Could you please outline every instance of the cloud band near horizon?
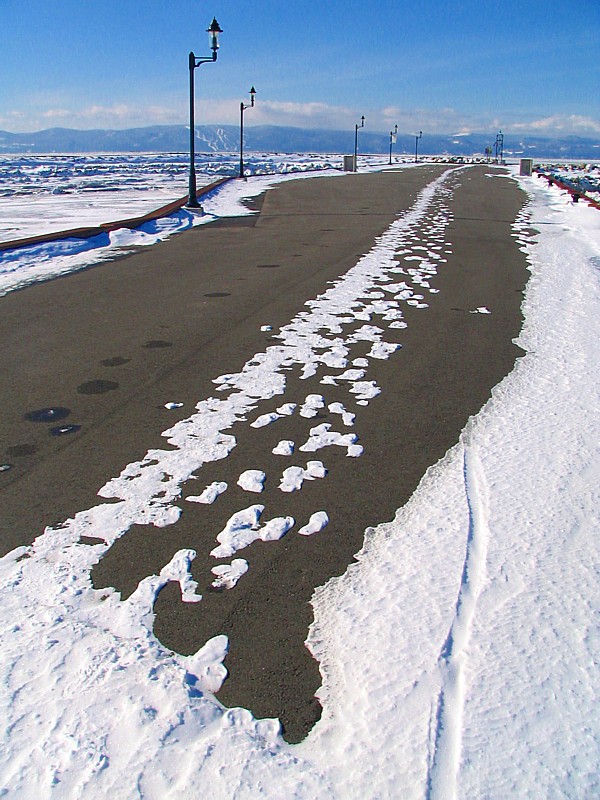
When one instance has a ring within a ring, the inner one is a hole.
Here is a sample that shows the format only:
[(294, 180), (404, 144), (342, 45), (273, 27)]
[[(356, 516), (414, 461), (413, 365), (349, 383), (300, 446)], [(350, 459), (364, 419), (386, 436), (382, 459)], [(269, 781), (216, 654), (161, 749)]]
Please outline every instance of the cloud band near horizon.
[[(600, 121), (583, 115), (573, 114), (556, 114), (539, 118), (525, 118), (514, 113), (500, 115), (463, 113), (451, 108), (433, 109), (402, 109), (396, 105), (377, 109), (357, 109), (318, 102), (300, 103), (292, 101), (263, 100), (258, 92), (256, 104), (244, 121), (246, 125), (272, 125), (339, 130), (353, 127), (365, 114), (367, 131), (384, 132), (396, 125), (402, 134), (424, 129), (434, 133), (453, 135), (502, 131), (507, 134), (556, 136), (575, 135), (594, 137), (600, 135)], [(155, 125), (186, 124), (186, 104), (134, 106), (120, 103), (109, 106), (95, 104), (81, 109), (49, 108), (35, 112), (16, 110), (0, 115), (0, 128), (13, 133), (29, 133), (52, 127), (83, 129), (105, 128), (120, 129)], [(196, 124), (239, 124), (239, 98), (200, 102)]]

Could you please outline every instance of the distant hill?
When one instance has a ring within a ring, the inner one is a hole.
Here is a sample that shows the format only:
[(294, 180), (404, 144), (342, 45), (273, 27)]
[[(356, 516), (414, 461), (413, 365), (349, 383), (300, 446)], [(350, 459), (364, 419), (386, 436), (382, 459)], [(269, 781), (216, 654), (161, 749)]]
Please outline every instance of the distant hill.
[[(53, 128), (26, 134), (18, 134), (0, 131), (0, 153), (32, 154), (114, 152), (189, 152), (189, 128), (183, 125), (168, 125), (118, 130), (80, 130)], [(285, 153), (352, 153), (354, 149), (354, 130), (307, 129), (264, 125), (245, 128), (245, 147), (246, 151)], [(573, 136), (555, 139), (533, 136), (516, 136), (504, 134), (504, 156), (509, 157), (532, 157), (536, 159), (600, 159), (600, 140)], [(421, 155), (439, 155), (468, 156), (485, 153), (485, 147), (492, 147), (495, 137), (488, 134), (453, 135), (424, 133), (418, 147)], [(196, 127), (196, 152), (235, 152), (239, 147), (239, 127), (211, 125)], [(359, 134), (359, 149), (361, 153), (384, 154), (389, 153), (389, 134), (368, 132), (362, 129)], [(394, 154), (415, 154), (415, 136), (411, 134), (399, 134), (393, 149)]]

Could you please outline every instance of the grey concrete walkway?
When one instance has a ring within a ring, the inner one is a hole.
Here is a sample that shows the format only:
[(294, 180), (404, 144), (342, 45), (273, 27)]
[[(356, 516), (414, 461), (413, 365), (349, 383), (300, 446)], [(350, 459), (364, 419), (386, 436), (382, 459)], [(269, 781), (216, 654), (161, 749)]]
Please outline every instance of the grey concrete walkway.
[[(142, 458), (148, 449), (166, 445), (161, 432), (189, 414), (198, 401), (215, 394), (213, 377), (237, 370), (266, 344), (260, 325), (283, 326), (333, 279), (346, 272), (443, 167), (424, 166), (417, 169), (287, 182), (267, 192), (258, 220), (234, 220), (192, 230), (114, 262), (0, 297), (2, 401), (0, 405), (0, 459), (14, 466), (0, 475), (1, 550), (29, 542), (45, 528), (97, 503), (96, 491), (128, 463)], [(510, 371), (518, 352), (512, 341), (521, 325), (520, 305), (527, 276), (524, 258), (511, 234), (511, 225), (524, 199), (514, 183), (485, 177), (490, 168), (469, 168), (452, 177), (449, 202), (454, 219), (447, 233), (454, 252), (432, 283), (440, 289), (425, 312), (407, 308), (401, 355), (370, 368), (386, 400), (360, 409), (360, 437), (368, 446), (360, 459), (328, 454), (329, 477), (283, 499), (272, 485), (258, 499), (268, 508), (267, 518), (288, 513), (301, 520), (317, 507), (327, 508), (331, 521), (326, 534), (251, 545), (252, 569), (231, 593), (210, 592), (210, 550), (230, 514), (252, 502), (236, 485), (237, 476), (248, 467), (281, 472), (281, 462), (270, 453), (282, 431), (236, 430), (237, 446), (227, 461), (205, 467), (194, 486), (185, 486), (183, 495), (193, 494), (215, 479), (226, 480), (232, 488), (212, 507), (186, 503), (180, 521), (168, 531), (137, 525), (113, 545), (91, 575), (96, 586), (114, 585), (127, 597), (143, 577), (159, 571), (178, 549), (192, 547), (199, 553), (192, 569), (205, 599), (197, 605), (183, 604), (175, 584), (159, 594), (155, 631), (165, 646), (190, 654), (210, 636), (226, 632), (232, 647), (226, 663), (231, 675), (218, 696), (226, 704), (248, 707), (259, 717), (281, 717), (289, 741), (301, 740), (321, 713), (313, 696), (320, 683), (318, 667), (303, 644), (312, 618), (309, 601), (315, 587), (344, 571), (361, 545), (365, 527), (390, 519), (411, 495), (426, 469), (454, 445), (468, 417), (480, 409), (495, 384)], [(31, 422), (24, 415), (46, 407), (64, 407), (70, 412), (61, 423), (82, 426), (75, 434), (50, 436), (50, 422)], [(285, 399), (324, 392), (319, 375), (302, 382), (291, 372)], [(301, 440), (315, 421), (291, 418), (284, 438)], [(185, 403), (181, 411), (167, 412), (163, 404), (171, 399)], [(494, 309), (488, 317), (467, 312), (484, 304)], [(328, 403), (341, 398), (342, 389), (327, 388)], [(329, 419), (325, 409), (317, 422)]]

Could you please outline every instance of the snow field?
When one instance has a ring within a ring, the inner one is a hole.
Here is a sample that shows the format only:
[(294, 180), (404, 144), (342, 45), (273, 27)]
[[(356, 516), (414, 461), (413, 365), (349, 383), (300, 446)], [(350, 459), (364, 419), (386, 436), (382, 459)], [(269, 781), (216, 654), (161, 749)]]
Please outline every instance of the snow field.
[[(92, 590), (88, 574), (105, 550), (134, 523), (167, 527), (178, 520), (181, 486), (207, 462), (225, 459), (235, 446), (235, 426), (265, 417), (277, 426), (290, 414), (327, 407), (326, 392), (279, 404), (286, 389), (281, 367), (297, 364), (307, 378), (324, 364), (336, 381), (351, 366), (361, 371), (339, 382), (348, 388), (348, 403), (330, 410), (342, 427), (360, 430), (360, 404), (386, 401), (368, 377), (369, 360), (352, 357), (356, 341), (372, 342), (371, 359), (386, 353), (384, 333), (404, 322), (398, 312), (433, 276), (440, 260), (428, 257), (405, 263), (426, 235), (429, 254), (445, 241), (448, 172), (423, 190), (412, 209), (396, 221), (358, 264), (279, 332), (279, 343), (258, 354), (238, 373), (216, 378), (218, 397), (199, 402), (193, 415), (164, 432), (174, 451), (153, 450), (104, 486), (99, 496), (116, 500), (85, 511), (0, 560), (1, 714), (7, 723), (0, 734), (0, 789), (8, 798), (160, 798), (209, 793), (212, 798), (363, 798), (420, 798), (591, 797), (598, 794), (598, 634), (593, 621), (598, 609), (599, 421), (600, 219), (594, 209), (568, 204), (562, 193), (519, 179), (533, 199), (514, 229), (533, 271), (524, 306), (526, 322), (518, 342), (527, 352), (464, 431), (460, 442), (426, 474), (414, 495), (393, 521), (368, 531), (357, 562), (314, 594), (315, 619), (307, 642), (321, 665), (323, 717), (302, 745), (286, 746), (276, 720), (256, 721), (245, 709), (224, 709), (212, 695), (225, 677), (226, 637), (217, 636), (187, 659), (164, 650), (152, 634), (154, 597), (168, 580), (178, 581), (185, 601), (202, 602), (190, 573), (194, 551), (179, 551), (158, 575), (148, 576), (125, 602), (112, 590)], [(237, 511), (217, 540), (232, 556), (249, 535), (275, 539), (292, 520), (281, 517), (272, 528), (261, 524), (262, 505)], [(231, 589), (253, 565), (239, 558), (212, 568), (213, 584)], [(323, 531), (327, 511), (316, 511), (297, 533)], [(227, 486), (217, 480), (193, 501), (214, 503)], [(542, 231), (533, 241), (524, 232), (533, 222)], [(82, 545), (81, 535), (97, 537), (98, 545)]]

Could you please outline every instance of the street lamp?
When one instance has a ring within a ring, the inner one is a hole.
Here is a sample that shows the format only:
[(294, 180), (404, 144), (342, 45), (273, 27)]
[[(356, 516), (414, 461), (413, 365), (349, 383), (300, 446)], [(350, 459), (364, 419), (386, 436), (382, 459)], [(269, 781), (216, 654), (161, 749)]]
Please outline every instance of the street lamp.
[(390, 132), (389, 161), (389, 165), (392, 165), (392, 146), (396, 141), (398, 127), (396, 123), (393, 133), (392, 131)]
[(500, 163), (504, 162), (503, 161), (503, 135), (501, 131), (499, 131), (496, 137), (495, 144), (494, 142), (495, 150), (496, 162), (498, 162), (498, 156), (500, 152)]
[(354, 171), (357, 172), (357, 163), (358, 141), (358, 129), (364, 127), (365, 119), (364, 114), (361, 118), (361, 123), (359, 127), (358, 122), (355, 126), (355, 136), (354, 159)]
[(194, 116), (194, 70), (203, 63), (213, 62), (217, 60), (217, 51), (219, 47), (218, 38), (222, 31), (215, 17), (213, 20), (207, 31), (212, 52), (211, 57), (196, 57), (193, 52), (189, 52), (189, 63), (190, 109), (190, 160), (189, 183), (189, 194), (188, 201), (186, 205), (189, 208), (201, 208), (197, 198), (196, 178), (195, 169), (195, 139)]
[(253, 85), (249, 93), (251, 100), (250, 105), (245, 105), (243, 101), (240, 104), (240, 160), (239, 177), (244, 178), (243, 148), (243, 134), (244, 114), (244, 110), (248, 108), (254, 107), (256, 91)]
[(418, 143), (420, 138), (422, 138), (422, 131), (420, 131), (418, 136), (415, 136), (416, 141), (415, 144), (415, 163), (417, 163), (418, 159)]

